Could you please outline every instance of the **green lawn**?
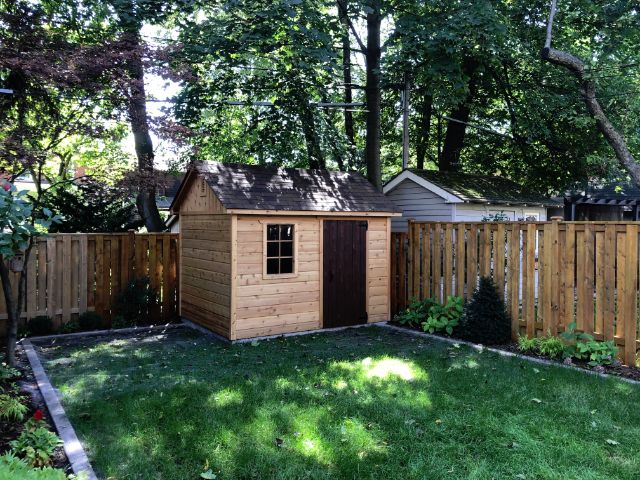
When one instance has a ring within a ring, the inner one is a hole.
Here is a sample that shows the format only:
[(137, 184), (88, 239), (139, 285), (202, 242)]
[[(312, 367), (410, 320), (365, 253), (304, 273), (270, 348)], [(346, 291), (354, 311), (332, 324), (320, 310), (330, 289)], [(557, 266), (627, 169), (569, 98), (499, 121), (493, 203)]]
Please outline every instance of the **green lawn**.
[(548, 367), (430, 341), (376, 327), (231, 346), (219, 344), (189, 330), (174, 331), (163, 338), (143, 337), (106, 341), (102, 339), (44, 349), (45, 366), (62, 394), (63, 403), (101, 478), (128, 479), (197, 479), (209, 467), (219, 479), (246, 478), (312, 478), (387, 479), (391, 478), (636, 479), (640, 477), (640, 388), (615, 380), (606, 380), (565, 369)]

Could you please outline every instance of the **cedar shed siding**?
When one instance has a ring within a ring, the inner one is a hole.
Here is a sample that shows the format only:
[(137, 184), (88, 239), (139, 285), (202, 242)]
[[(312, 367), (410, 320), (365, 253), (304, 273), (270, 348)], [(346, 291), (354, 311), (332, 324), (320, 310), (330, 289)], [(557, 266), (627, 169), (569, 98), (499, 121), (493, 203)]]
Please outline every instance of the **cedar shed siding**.
[(183, 185), (184, 196), (180, 205), (180, 247), (181, 257), (180, 280), (181, 285), (180, 294), (181, 315), (186, 318), (208, 328), (214, 332), (229, 338), (231, 333), (231, 215), (225, 214), (222, 205), (202, 178), (191, 175), (187, 185)]
[[(313, 172), (291, 169), (260, 169), (245, 166), (199, 165), (188, 174), (172, 207), (172, 212), (180, 215), (180, 283), (181, 315), (231, 340), (319, 329), (323, 327), (323, 255), (331, 255), (331, 251), (323, 253), (323, 221), (328, 220), (367, 221), (365, 279), (367, 322), (388, 321), (390, 305), (390, 244), (391, 218), (396, 210), (388, 199), (377, 192), (360, 175), (335, 172)], [(266, 273), (266, 227), (270, 224), (294, 224), (294, 272), (279, 276)]]

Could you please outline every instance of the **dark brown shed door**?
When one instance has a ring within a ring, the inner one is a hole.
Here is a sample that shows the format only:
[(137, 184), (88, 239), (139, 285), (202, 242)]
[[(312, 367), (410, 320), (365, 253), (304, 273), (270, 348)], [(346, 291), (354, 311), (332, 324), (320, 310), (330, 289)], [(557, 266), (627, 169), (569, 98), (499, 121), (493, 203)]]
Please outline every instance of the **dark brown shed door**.
[(325, 220), (323, 230), (323, 328), (341, 327), (366, 323), (367, 319), (366, 302), (366, 241), (367, 221), (362, 221)]

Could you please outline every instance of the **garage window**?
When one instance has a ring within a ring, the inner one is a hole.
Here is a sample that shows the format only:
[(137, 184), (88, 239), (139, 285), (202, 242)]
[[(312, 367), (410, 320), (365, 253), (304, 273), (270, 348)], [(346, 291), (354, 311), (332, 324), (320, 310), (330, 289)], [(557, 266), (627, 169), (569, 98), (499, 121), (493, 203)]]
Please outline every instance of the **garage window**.
[(294, 274), (294, 250), (294, 224), (268, 224), (266, 227), (266, 260), (265, 271), (267, 275), (271, 275)]

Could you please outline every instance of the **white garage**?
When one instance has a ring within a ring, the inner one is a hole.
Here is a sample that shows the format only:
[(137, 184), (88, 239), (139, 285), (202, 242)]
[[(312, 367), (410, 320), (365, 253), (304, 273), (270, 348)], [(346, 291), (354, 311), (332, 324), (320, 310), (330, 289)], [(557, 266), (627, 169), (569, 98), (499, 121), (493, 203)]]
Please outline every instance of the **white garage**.
[(444, 172), (429, 170), (406, 169), (386, 183), (383, 192), (402, 212), (404, 216), (392, 218), (392, 231), (400, 232), (407, 231), (407, 220), (426, 221), (478, 222), (497, 216), (510, 221), (543, 221), (547, 219), (547, 208), (560, 206), (558, 202), (529, 190), (513, 181), (502, 177), (477, 175), (454, 172)]

